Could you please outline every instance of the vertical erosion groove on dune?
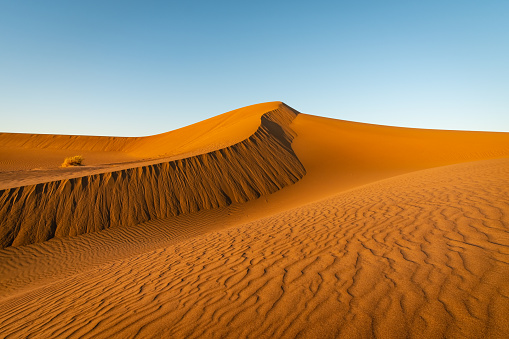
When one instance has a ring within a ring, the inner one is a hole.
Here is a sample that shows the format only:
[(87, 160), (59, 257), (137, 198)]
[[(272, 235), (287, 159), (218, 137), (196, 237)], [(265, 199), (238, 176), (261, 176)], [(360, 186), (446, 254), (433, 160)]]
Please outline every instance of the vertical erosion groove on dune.
[(295, 135), (289, 126), (298, 113), (284, 105), (278, 109), (265, 113), (261, 118), (261, 123), (257, 131), (246, 140), (225, 148), (188, 158), (118, 171), (7, 189), (0, 191), (0, 247), (17, 246), (40, 242), (55, 237), (71, 236), (100, 230), (111, 227), (131, 225), (155, 218), (162, 218), (205, 209), (226, 206), (234, 202), (245, 202), (276, 191), (296, 182), (304, 176), (305, 170), (290, 146)]

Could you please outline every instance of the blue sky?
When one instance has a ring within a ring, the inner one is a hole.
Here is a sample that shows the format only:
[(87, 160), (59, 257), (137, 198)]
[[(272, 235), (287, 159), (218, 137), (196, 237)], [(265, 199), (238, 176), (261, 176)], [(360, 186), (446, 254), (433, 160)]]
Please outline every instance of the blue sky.
[(304, 113), (354, 121), (400, 126), (445, 129), (509, 131), (509, 0), (375, 1), (164, 1), (53, 1), (0, 0), (0, 131), (11, 132), (135, 136), (156, 134), (179, 128), (234, 109), (261, 102), (280, 100)]

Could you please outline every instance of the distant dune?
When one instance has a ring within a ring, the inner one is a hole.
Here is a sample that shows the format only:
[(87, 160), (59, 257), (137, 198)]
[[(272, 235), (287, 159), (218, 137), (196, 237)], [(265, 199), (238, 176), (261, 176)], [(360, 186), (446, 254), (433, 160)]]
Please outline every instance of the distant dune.
[[(379, 338), (426, 337), (509, 338), (509, 133), (426, 130), (373, 125), (318, 117), (300, 113), (279, 101), (241, 108), (178, 130), (154, 136), (133, 138), (0, 133), (0, 247), (0, 327), (5, 338), (101, 337), (196, 337)], [(85, 167), (59, 168), (65, 156), (84, 155)]]

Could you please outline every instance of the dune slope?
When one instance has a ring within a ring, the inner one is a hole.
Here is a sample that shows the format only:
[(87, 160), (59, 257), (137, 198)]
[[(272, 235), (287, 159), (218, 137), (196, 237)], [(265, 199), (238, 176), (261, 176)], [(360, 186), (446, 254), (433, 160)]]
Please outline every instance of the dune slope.
[(7, 189), (0, 191), (0, 247), (26, 245), (54, 238), (76, 235), (113, 227), (133, 225), (155, 218), (163, 218), (200, 210), (226, 206), (234, 202), (244, 202), (276, 191), (299, 180), (306, 172), (290, 146), (294, 135), (288, 126), (297, 114), (282, 104), (277, 108), (260, 115), (259, 129), (245, 140), (231, 146), (192, 157), (122, 170)]
[[(0, 250), (0, 333), (7, 338), (29, 337), (110, 338), (198, 337), (215, 338), (366, 338), (443, 338), (508, 338), (509, 330), (509, 133), (424, 130), (371, 125), (300, 114), (280, 102), (245, 107), (179, 130), (151, 137), (98, 141), (90, 152), (97, 152), (97, 164), (70, 170), (51, 168), (29, 171), (23, 162), (13, 171), (0, 173), (0, 221), (17, 226), (3, 235), (8, 247)], [(51, 143), (32, 144), (27, 151), (44, 150), (41, 160), (53, 152)], [(100, 163), (111, 151), (127, 157), (116, 164)], [(88, 137), (76, 137), (70, 150), (89, 147)]]
[(291, 125), (297, 136), (292, 146), (307, 171), (305, 180), (311, 183), (305, 185), (313, 186), (319, 196), (327, 192), (332, 193), (389, 177), (423, 169), (464, 162), (509, 157), (509, 133), (432, 130), (374, 125), (326, 118), (304, 114), (300, 114)]
[[(38, 285), (33, 266), (18, 267), (17, 271), (33, 278), (11, 285), (14, 295), (5, 290), (0, 305), (1, 330), (7, 338), (35, 334), (44, 337), (136, 337), (145, 338), (161, 336), (182, 337), (311, 337), (376, 337), (383, 338), (406, 337), (506, 337), (509, 332), (509, 291), (506, 282), (509, 277), (509, 159), (499, 159), (450, 166), (416, 172), (381, 181), (339, 194), (330, 198), (225, 230), (215, 231), (176, 243), (159, 243), (159, 248), (120, 260), (108, 262), (86, 271), (70, 274), (64, 278)], [(43, 243), (0, 253), (4, 261), (10, 256), (14, 265), (23, 251), (35, 251)], [(78, 253), (86, 256), (87, 247), (83, 246)]]
[(269, 102), (242, 108), (222, 114), (189, 126), (162, 134), (144, 137), (114, 137), (71, 135), (28, 134), (18, 133), (0, 133), (0, 187), (2, 179), (2, 172), (9, 171), (17, 171), (18, 176), (31, 175), (24, 172), (35, 168), (40, 169), (57, 168), (62, 162), (65, 157), (80, 154), (84, 156), (87, 164), (95, 166), (103, 164), (114, 165), (120, 162), (128, 162), (171, 157), (176, 158), (182, 158), (206, 153), (227, 147), (240, 142), (244, 140), (256, 132), (260, 124), (260, 118), (264, 113), (279, 109), (293, 110), (280, 102)]

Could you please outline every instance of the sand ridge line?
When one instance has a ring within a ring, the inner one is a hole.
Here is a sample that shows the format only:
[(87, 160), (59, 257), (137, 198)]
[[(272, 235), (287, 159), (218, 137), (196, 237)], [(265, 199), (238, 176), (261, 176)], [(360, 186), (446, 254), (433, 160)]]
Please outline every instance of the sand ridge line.
[(2, 247), (25, 245), (50, 239), (54, 237), (63, 237), (92, 232), (107, 228), (137, 224), (155, 218), (165, 218), (200, 210), (227, 206), (234, 202), (245, 202), (276, 191), (297, 181), (304, 176), (305, 170), (290, 146), (294, 135), (288, 126), (298, 113), (282, 103), (277, 109), (262, 114), (260, 125), (256, 132), (245, 140), (232, 146), (189, 158), (118, 171), (15, 188), (0, 191), (0, 237)]
[[(117, 137), (104, 137), (69, 135), (39, 135), (8, 133), (0, 133), (0, 189), (18, 187), (12, 181), (25, 183), (29, 185), (105, 172), (110, 172), (121, 169), (127, 169), (200, 155), (228, 147), (246, 140), (258, 131), (262, 115), (282, 107), (297, 112), (281, 102), (270, 102), (237, 109), (183, 128), (158, 135), (135, 138), (118, 137), (119, 142), (115, 141)], [(85, 166), (77, 168), (59, 168), (65, 156), (76, 155), (75, 152), (85, 156)], [(16, 163), (18, 167), (5, 169), (4, 162)], [(54, 164), (49, 168), (44, 165), (36, 166), (37, 162)], [(118, 166), (113, 169), (109, 166)]]
[(206, 153), (231, 146), (244, 140), (255, 133), (260, 124), (260, 118), (262, 114), (278, 108), (284, 103), (278, 102), (268, 102), (237, 109), (182, 128), (161, 134), (144, 137), (112, 137), (90, 136), (7, 133), (0, 133), (0, 180), (2, 180), (2, 171), (25, 170), (35, 168), (55, 169), (59, 167), (65, 157), (80, 154), (84, 156), (87, 164), (92, 166), (106, 164), (114, 162), (128, 162), (146, 159), (169, 158), (181, 158)]

